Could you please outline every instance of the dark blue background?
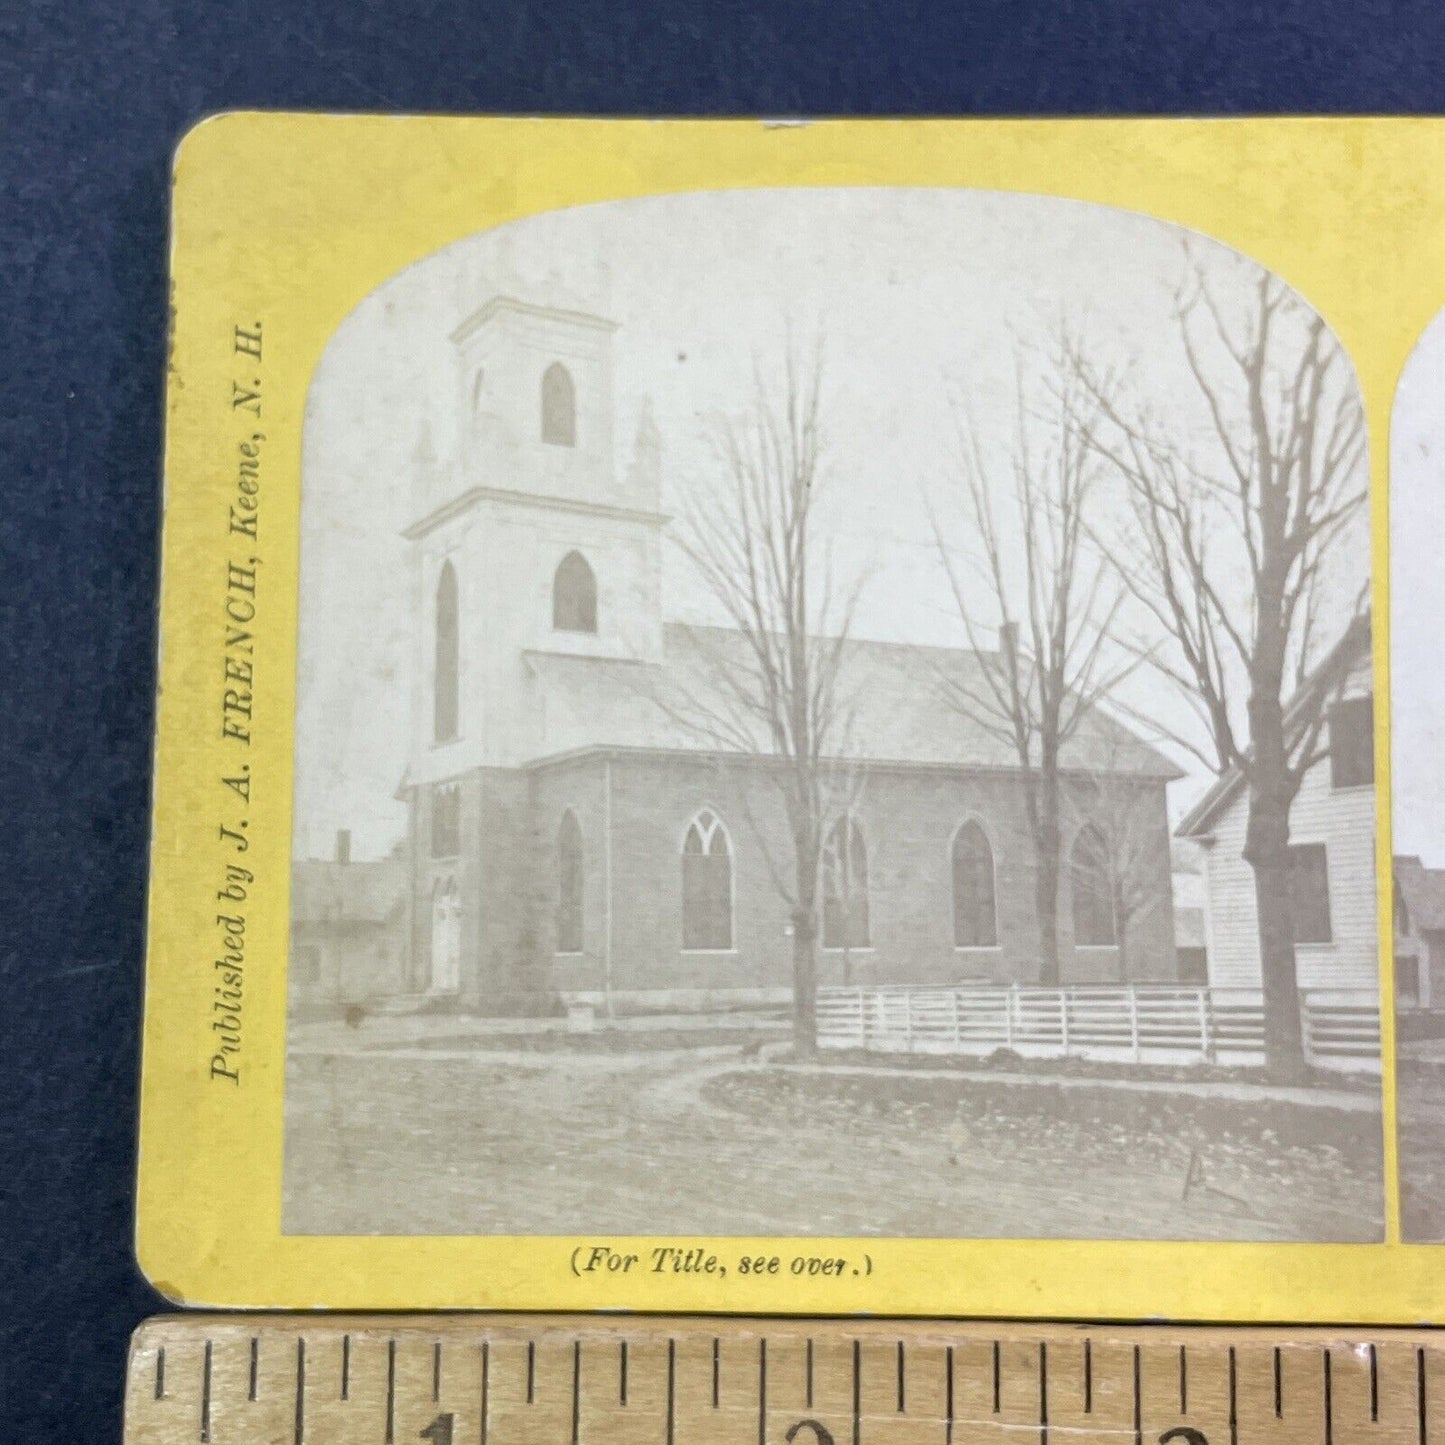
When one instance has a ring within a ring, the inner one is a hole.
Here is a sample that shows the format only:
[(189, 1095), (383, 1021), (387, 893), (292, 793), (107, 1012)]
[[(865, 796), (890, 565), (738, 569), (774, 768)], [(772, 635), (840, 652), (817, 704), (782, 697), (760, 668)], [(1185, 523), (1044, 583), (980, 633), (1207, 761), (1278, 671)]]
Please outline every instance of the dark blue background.
[(6, 1317), (0, 1438), (101, 1444), (118, 1439), (123, 1350), (133, 1324), (160, 1305), (132, 1266), (132, 1178), (152, 702), (168, 158), (179, 135), (202, 113), (232, 107), (639, 113), (1177, 113), (1430, 111), (1445, 103), (1445, 6), (1366, 0), (1273, 0), (1269, 3), (968, 0), (930, 7), (911, 0), (809, 4), (612, 0), (323, 5), (121, 0), (36, 4), (0, 3), (0, 452), (0, 761), (0, 1309)]

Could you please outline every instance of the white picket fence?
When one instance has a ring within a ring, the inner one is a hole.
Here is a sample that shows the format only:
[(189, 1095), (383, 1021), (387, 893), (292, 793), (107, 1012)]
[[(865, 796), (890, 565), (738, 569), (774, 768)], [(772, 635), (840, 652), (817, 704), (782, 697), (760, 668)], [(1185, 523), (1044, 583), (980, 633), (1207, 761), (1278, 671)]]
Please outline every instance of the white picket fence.
[[(1214, 1063), (1245, 1068), (1264, 1064), (1263, 996), (1259, 990), (1143, 984), (1131, 986), (1079, 986), (1063, 988), (1008, 986), (820, 988), (817, 1001), (819, 1047), (901, 1053), (984, 1056), (1002, 1048), (1030, 1058), (1076, 1057), (1089, 1060), (1159, 1064)], [(1301, 1002), (1307, 1055), (1317, 1067), (1353, 1072), (1380, 1071), (1378, 996), (1366, 990), (1304, 991)]]

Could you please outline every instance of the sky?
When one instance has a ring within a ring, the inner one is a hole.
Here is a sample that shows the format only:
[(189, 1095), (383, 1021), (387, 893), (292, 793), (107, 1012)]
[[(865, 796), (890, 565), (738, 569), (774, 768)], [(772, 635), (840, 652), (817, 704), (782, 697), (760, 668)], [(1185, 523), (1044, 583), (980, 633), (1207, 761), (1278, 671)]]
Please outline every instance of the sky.
[(1442, 531), (1445, 527), (1445, 328), (1444, 311), (1428, 327), (1410, 357), (1397, 391), (1392, 417), (1390, 518), (1392, 815), (1394, 853), (1420, 855), (1427, 866), (1445, 867), (1445, 667), (1441, 667), (1445, 626), (1445, 570), (1440, 563)]
[[(1191, 390), (1172, 314), (1184, 263), (1182, 230), (1149, 218), (1064, 199), (967, 190), (801, 189), (693, 193), (608, 203), (530, 218), (464, 240), (411, 266), (365, 298), (335, 334), (311, 384), (304, 433), (295, 831), (296, 856), (325, 856), (339, 827), (352, 830), (355, 857), (382, 857), (403, 836), (405, 815), (394, 795), (406, 764), (411, 635), (402, 529), (417, 517), (409, 464), (423, 430), (443, 459), (456, 445), (457, 381), (450, 332), (497, 292), (604, 314), (619, 324), (613, 343), (617, 465), (625, 466), (643, 404), (650, 405), (662, 437), (663, 511), (679, 517), (721, 479), (708, 437), (718, 415), (737, 415), (750, 397), (754, 369), (775, 370), (790, 341), (823, 344), (828, 497), (823, 515), (841, 572), (867, 576), (854, 633), (882, 640), (965, 646), (968, 640), (929, 519), (939, 516), (957, 573), (967, 578), (977, 554), (958, 496), (960, 420), (966, 415), (990, 464), (1004, 478), (1017, 433), (1016, 375), (1045, 356), (1050, 334), (1064, 323), (1168, 413), (1185, 416)], [(722, 620), (671, 544), (664, 556), (664, 615), (684, 621)], [(1226, 298), (1247, 296), (1258, 270), (1212, 242), (1197, 253)], [(1129, 701), (1172, 729), (1185, 723), (1181, 702), (1154, 678), (1135, 676)], [(1170, 789), (1175, 817), (1210, 781), (1195, 758), (1175, 751), (1188, 776)], [(998, 618), (983, 592), (968, 596), (986, 636)]]

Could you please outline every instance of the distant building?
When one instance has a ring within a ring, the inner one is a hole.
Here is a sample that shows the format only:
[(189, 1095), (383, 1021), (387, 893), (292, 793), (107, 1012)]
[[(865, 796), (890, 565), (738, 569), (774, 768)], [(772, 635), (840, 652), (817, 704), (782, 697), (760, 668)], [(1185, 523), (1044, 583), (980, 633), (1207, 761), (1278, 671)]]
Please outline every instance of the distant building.
[[(444, 463), (426, 445), (417, 456), (411, 546), (415, 657), (410, 760), (398, 795), (408, 804), (413, 973), (405, 986), (480, 1012), (523, 1008), (529, 998), (620, 999), (642, 1006), (695, 1007), (786, 999), (791, 985), (790, 917), (775, 878), (791, 866), (791, 840), (767, 744), (723, 746), (677, 714), (718, 717), (736, 706), (719, 690), (715, 666), (745, 652), (743, 633), (667, 619), (662, 599), (661, 435), (644, 405), (623, 466), (615, 465), (610, 320), (498, 295), (455, 329), (457, 446)], [(819, 979), (825, 985), (1038, 981), (1040, 961), (1024, 783), (1009, 746), (947, 705), (939, 679), (985, 691), (979, 653), (850, 640), (839, 667), (860, 700), (848, 759), (861, 781), (855, 808), (825, 820), (826, 853), (843, 864), (823, 881)], [(1165, 791), (1176, 765), (1097, 709), (1087, 709), (1062, 758), (1070, 822), (1063, 841), (1060, 924), (1062, 980), (1077, 983), (1176, 978)], [(1115, 907), (1102, 806), (1085, 785), (1109, 773), (1111, 807), (1136, 804), (1148, 830), (1146, 901), (1122, 923)]]
[(1424, 867), (1419, 856), (1405, 855), (1394, 859), (1394, 967), (1396, 1007), (1400, 1010), (1445, 1010), (1445, 869)]
[[(1297, 978), (1301, 991), (1378, 991), (1378, 955), (1373, 710), (1369, 617), (1354, 623), (1286, 710), (1286, 731), (1296, 738), (1316, 707), (1328, 711), (1320, 756), (1308, 770), (1290, 812), (1290, 837)], [(1245, 781), (1237, 767), (1227, 771), (1181, 822), (1176, 833), (1204, 848), (1208, 977), (1212, 986), (1258, 990), (1262, 985), (1254, 872), (1243, 856), (1248, 799)]]
[(336, 856), (332, 860), (299, 859), (293, 864), (289, 983), (293, 1007), (364, 1004), (410, 992), (407, 963), (407, 899), (409, 868), (404, 856), (361, 862), (351, 861), (349, 833), (338, 833)]

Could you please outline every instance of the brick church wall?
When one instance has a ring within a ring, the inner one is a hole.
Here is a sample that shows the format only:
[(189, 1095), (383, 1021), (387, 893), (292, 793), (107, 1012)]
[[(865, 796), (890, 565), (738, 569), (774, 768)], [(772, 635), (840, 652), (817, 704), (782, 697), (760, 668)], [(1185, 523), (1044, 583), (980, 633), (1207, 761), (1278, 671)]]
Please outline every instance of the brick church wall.
[[(617, 992), (787, 990), (791, 976), (790, 918), (773, 873), (791, 876), (792, 850), (778, 789), (763, 765), (686, 757), (623, 755), (577, 759), (539, 769), (534, 790), (538, 842), (547, 878), (537, 933), (544, 956), (555, 948), (556, 834), (564, 809), (572, 808), (582, 829), (584, 859), (583, 952), (554, 958), (554, 982), (561, 992), (600, 992), (606, 987), (609, 932), (612, 989)], [(827, 983), (943, 985), (971, 981), (1036, 982), (1039, 975), (1033, 865), (1020, 782), (1008, 775), (880, 768), (871, 772), (855, 812), (868, 852), (870, 935), (868, 948), (820, 952), (820, 981)], [(690, 952), (682, 948), (681, 845), (689, 823), (706, 806), (727, 826), (732, 848), (734, 896), (733, 948), (724, 952)], [(957, 949), (953, 940), (951, 845), (958, 826), (969, 817), (981, 823), (994, 848), (999, 945), (991, 949)], [(1125, 942), (1131, 978), (1157, 981), (1176, 978), (1163, 786), (1142, 781), (1138, 786), (1157, 800), (1158, 875), (1151, 883), (1155, 904), (1136, 914)], [(1121, 978), (1119, 949), (1073, 949), (1068, 871), (1064, 867), (1060, 901), (1061, 972), (1064, 982), (1109, 982)], [(605, 903), (607, 817), (611, 819), (612, 914), (609, 926)]]

